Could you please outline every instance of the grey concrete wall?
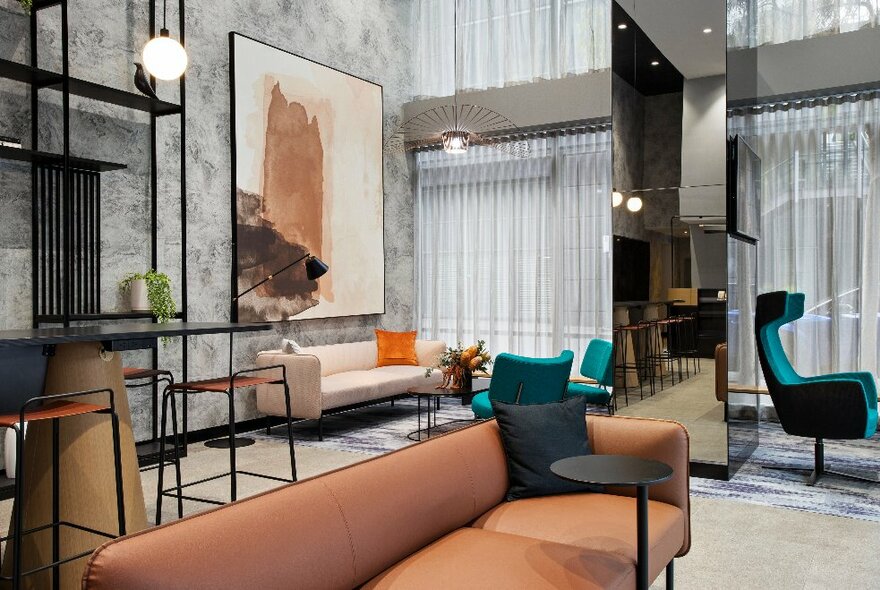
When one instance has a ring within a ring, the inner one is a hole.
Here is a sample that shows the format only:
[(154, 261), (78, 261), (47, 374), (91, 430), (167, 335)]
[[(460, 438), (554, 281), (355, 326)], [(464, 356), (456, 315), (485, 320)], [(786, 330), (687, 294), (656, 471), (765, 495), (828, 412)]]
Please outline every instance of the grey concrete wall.
[[(187, 45), (191, 64), (187, 73), (187, 207), (189, 319), (193, 321), (223, 321), (230, 316), (230, 120), (227, 34), (233, 30), (384, 86), (385, 132), (392, 133), (400, 121), (403, 104), (412, 99), (412, 61), (409, 3), (404, 0), (246, 0), (231, 2), (188, 0), (186, 9)], [(149, 262), (149, 117), (144, 114), (75, 98), (73, 105), (74, 154), (128, 163), (129, 169), (104, 175), (102, 182), (104, 201), (102, 227), (104, 312), (125, 308), (115, 284), (127, 272), (145, 270)], [(371, 339), (374, 328), (409, 329), (413, 326), (414, 282), (413, 202), (407, 166), (403, 155), (385, 156), (385, 237), (386, 315), (281, 323), (266, 335), (239, 336), (235, 344), (235, 367), (252, 367), (257, 351), (279, 347), (282, 336), (293, 338), (305, 345)], [(147, 2), (113, 2), (82, 0), (70, 3), (71, 75), (133, 91), (133, 65), (147, 39)], [(28, 168), (0, 161), (0, 194), (5, 206), (0, 222), (0, 328), (20, 328), (30, 325), (30, 189)], [(159, 123), (160, 202), (160, 269), (171, 275), (179, 299), (179, 125), (173, 116)], [(28, 22), (15, 0), (0, 0), (0, 57), (28, 62)], [(228, 338), (210, 336), (190, 339), (189, 377), (217, 376), (226, 372)], [(28, 135), (28, 91), (24, 85), (2, 80), (0, 90), (0, 135)], [(60, 67), (59, 9), (53, 8), (40, 15), (40, 65), (54, 70)], [(41, 148), (60, 147), (59, 92), (42, 91)], [(226, 408), (222, 399), (203, 396), (190, 402), (190, 428), (202, 428), (226, 422)], [(136, 437), (147, 437), (149, 403), (144, 393), (131, 394)], [(173, 343), (160, 351), (160, 364), (180, 374), (180, 344)], [(238, 397), (238, 418), (247, 419), (258, 416), (252, 395)], [(176, 83), (160, 83), (159, 96), (177, 101)], [(169, 2), (169, 30), (177, 37), (175, 2)], [(148, 363), (146, 354), (125, 353), (126, 364)]]
[(713, 76), (685, 81), (683, 95), (681, 159), (682, 172), (681, 177), (683, 186), (702, 185), (722, 185), (718, 187), (681, 190), (681, 215), (725, 215), (726, 149), (726, 76)]

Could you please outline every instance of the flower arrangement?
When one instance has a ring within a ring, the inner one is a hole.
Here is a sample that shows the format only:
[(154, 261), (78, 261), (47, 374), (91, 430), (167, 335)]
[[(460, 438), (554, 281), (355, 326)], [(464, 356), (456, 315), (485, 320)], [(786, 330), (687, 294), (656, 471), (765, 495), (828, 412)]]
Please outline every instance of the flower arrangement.
[[(448, 347), (439, 358), (439, 366), (443, 374), (443, 381), (437, 389), (450, 388), (455, 389), (470, 388), (472, 377), (474, 371), (486, 371), (492, 362), (492, 358), (485, 345), (485, 341), (480, 340), (474, 345), (464, 348), (460, 342), (455, 348)], [(428, 368), (426, 372), (426, 378), (432, 374), (434, 368)]]

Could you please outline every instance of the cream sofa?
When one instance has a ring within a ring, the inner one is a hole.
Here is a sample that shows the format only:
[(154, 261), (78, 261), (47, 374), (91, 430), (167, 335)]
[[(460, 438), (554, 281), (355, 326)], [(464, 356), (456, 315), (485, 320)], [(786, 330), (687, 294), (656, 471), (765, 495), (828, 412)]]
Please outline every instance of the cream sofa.
[[(437, 367), (439, 358), (447, 346), (443, 341), (416, 340), (416, 350), (419, 366), (403, 365), (377, 367), (377, 344), (376, 340), (302, 348), (300, 353), (288, 354), (278, 350), (260, 352), (257, 357), (257, 367), (283, 364), (286, 368), (291, 395), (292, 416), (296, 418), (319, 420), (319, 437), (322, 437), (322, 419), (325, 414), (393, 398), (406, 392), (409, 387), (441, 382), (442, 376), (438, 370), (426, 379), (425, 375), (427, 367)], [(280, 385), (259, 385), (256, 389), (258, 411), (271, 416), (286, 416), (283, 389)]]

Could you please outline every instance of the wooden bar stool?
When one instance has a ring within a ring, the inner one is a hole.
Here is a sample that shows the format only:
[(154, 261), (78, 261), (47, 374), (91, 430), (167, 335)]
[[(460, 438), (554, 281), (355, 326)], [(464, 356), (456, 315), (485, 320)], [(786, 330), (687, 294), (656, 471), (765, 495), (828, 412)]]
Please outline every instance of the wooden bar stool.
[[(163, 395), (161, 418), (160, 456), (165, 457), (166, 426), (169, 400), (171, 405), (173, 448), (172, 462), (175, 466), (176, 484), (173, 488), (163, 489), (165, 462), (159, 464), (156, 516), (156, 525), (160, 524), (162, 515), (162, 501), (164, 496), (177, 497), (178, 517), (183, 517), (183, 499), (187, 500), (218, 505), (222, 505), (226, 502), (205, 498), (183, 495), (184, 488), (229, 476), (231, 501), (237, 501), (237, 474), (245, 475), (283, 482), (294, 482), (297, 478), (293, 438), (290, 394), (285, 365), (272, 365), (264, 367), (242, 370), (227, 377), (171, 384), (167, 386)], [(283, 386), (286, 406), (288, 443), (291, 469), (291, 479), (284, 478), (237, 469), (236, 460), (234, 390), (240, 388), (256, 386), (262, 384), (274, 384)], [(228, 426), (230, 471), (185, 484), (181, 483), (180, 453), (178, 439), (176, 400), (174, 395), (178, 392), (182, 393), (186, 405), (186, 396), (198, 393), (224, 393), (228, 399)], [(253, 374), (280, 369), (282, 378), (254, 376)]]
[[(0, 427), (12, 428), (16, 436), (16, 454), (14, 504), (15, 515), (12, 533), (0, 541), (12, 540), (13, 571), (11, 576), (0, 576), (0, 580), (11, 581), (13, 590), (19, 590), (23, 577), (52, 568), (54, 587), (58, 586), (60, 565), (91, 555), (93, 549), (68, 557), (61, 558), (60, 535), (61, 526), (112, 539), (126, 534), (120, 442), (119, 418), (116, 412), (113, 389), (99, 389), (87, 391), (40, 396), (32, 398), (25, 402), (16, 413), (0, 414)], [(87, 414), (107, 414), (111, 417), (117, 503), (118, 533), (111, 533), (61, 519), (59, 480), (60, 474), (60, 420)], [(24, 516), (26, 509), (24, 502), (24, 465), (25, 447), (24, 424), (44, 420), (52, 420), (52, 522), (24, 530)], [(52, 562), (22, 572), (22, 537), (48, 529), (52, 533)], [(75, 397), (107, 393), (109, 398), (109, 406), (73, 401), (68, 401)]]

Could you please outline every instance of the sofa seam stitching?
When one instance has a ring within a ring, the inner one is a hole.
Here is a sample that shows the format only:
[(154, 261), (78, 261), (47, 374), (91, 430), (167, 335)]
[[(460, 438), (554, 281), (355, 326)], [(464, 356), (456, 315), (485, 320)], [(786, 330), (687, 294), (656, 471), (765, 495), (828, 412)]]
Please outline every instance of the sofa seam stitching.
[(327, 491), (336, 506), (343, 521), (347, 534), (352, 557), (352, 581), (353, 587), (357, 586), (356, 580), (357, 576), (357, 563), (356, 552), (350, 527), (348, 520), (345, 515), (343, 508), (337, 497), (329, 486), (325, 482), (321, 482), (323, 486)]
[(473, 476), (467, 458), (461, 450), (460, 446), (456, 445), (455, 449), (464, 464), (471, 490), (472, 500), (472, 519), (477, 517), (477, 502), (475, 485)]

